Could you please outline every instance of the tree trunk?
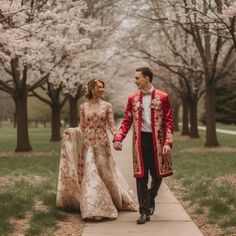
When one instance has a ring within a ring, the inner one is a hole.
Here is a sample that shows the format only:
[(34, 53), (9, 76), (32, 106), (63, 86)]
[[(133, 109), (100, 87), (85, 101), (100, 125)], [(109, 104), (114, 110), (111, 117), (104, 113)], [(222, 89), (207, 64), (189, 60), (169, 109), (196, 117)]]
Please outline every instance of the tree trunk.
[(189, 100), (187, 96), (186, 96), (182, 99), (183, 111), (182, 116), (183, 122), (182, 131), (181, 135), (189, 135)]
[(70, 95), (69, 97), (70, 111), (70, 117), (69, 124), (70, 122), (70, 127), (77, 127), (78, 125), (78, 105), (77, 107), (78, 98), (76, 97), (74, 97)]
[(60, 119), (61, 109), (59, 103), (58, 105), (56, 104), (52, 104), (51, 107), (51, 116), (52, 114), (51, 121), (51, 136), (50, 141), (59, 141), (61, 140), (60, 129)]
[(17, 138), (17, 146), (15, 150), (17, 152), (25, 152), (32, 151), (32, 148), (30, 144), (28, 132), (28, 123), (27, 104), (27, 94), (21, 94), (14, 99), (16, 108), (16, 114), (17, 114), (16, 118)]
[[(48, 82), (47, 83), (47, 94), (50, 99), (49, 100), (44, 98), (38, 94), (36, 93), (34, 93), (35, 96), (42, 101), (47, 104), (51, 107), (51, 136), (50, 141), (60, 141), (61, 139), (60, 131), (61, 127), (61, 110), (65, 103), (66, 99), (63, 100), (65, 101), (60, 102), (60, 97), (62, 89), (61, 85), (59, 88), (54, 88), (53, 85)], [(44, 127), (46, 127), (47, 123), (46, 119), (45, 121), (44, 119)]]
[(17, 120), (16, 115), (17, 117), (16, 112), (14, 112), (13, 117), (13, 124), (15, 129), (17, 125), (16, 124), (16, 118)]
[(206, 97), (205, 95), (206, 102), (205, 100), (206, 108), (206, 139), (205, 146), (210, 147), (214, 147), (219, 145), (217, 138), (216, 130), (215, 111), (215, 84), (214, 82), (212, 83), (206, 83)]
[(180, 130), (179, 127), (179, 105), (176, 101), (176, 103), (173, 103), (173, 115), (174, 127), (174, 131), (177, 132)]
[(190, 105), (189, 109), (190, 113), (190, 137), (193, 138), (199, 138), (198, 127), (197, 110), (197, 108), (198, 100), (196, 96), (195, 96), (191, 99), (190, 100)]

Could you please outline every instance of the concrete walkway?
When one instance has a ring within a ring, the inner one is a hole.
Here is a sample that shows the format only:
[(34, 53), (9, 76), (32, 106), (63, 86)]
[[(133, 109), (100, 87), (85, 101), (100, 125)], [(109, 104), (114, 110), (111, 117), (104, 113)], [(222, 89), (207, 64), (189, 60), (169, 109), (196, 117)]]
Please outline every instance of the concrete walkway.
[[(236, 135), (236, 131), (232, 131), (218, 128), (216, 128), (216, 132), (225, 134)], [(206, 130), (206, 127), (204, 126), (198, 126), (198, 129), (202, 130)]]
[[(109, 235), (114, 236), (204, 236), (198, 228), (192, 221), (179, 202), (170, 190), (168, 186), (163, 182), (159, 191), (158, 197), (156, 199), (156, 210), (150, 221), (143, 225), (137, 225), (135, 220), (139, 217), (139, 212), (132, 212), (124, 211), (119, 213), (118, 219), (114, 220), (90, 223), (87, 222), (82, 236), (105, 236)], [(127, 181), (136, 193), (135, 180), (132, 176), (132, 163), (131, 136), (130, 131), (123, 144), (123, 151), (119, 152), (112, 150), (114, 156), (121, 170)]]
[[(216, 132), (219, 133), (228, 134), (232, 135), (236, 135), (236, 131), (226, 130), (227, 129), (216, 128)], [(206, 126), (198, 125), (198, 129), (201, 130), (206, 130)], [(179, 125), (182, 126), (182, 124), (183, 123), (179, 122)]]

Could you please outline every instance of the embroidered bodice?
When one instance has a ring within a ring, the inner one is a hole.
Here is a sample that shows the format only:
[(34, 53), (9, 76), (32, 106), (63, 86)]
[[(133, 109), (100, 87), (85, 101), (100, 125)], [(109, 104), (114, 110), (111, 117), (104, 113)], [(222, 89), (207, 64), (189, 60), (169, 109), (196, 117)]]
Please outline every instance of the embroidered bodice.
[(107, 140), (108, 142), (108, 138), (106, 130), (107, 124), (113, 136), (117, 133), (117, 129), (115, 125), (114, 115), (113, 114), (111, 104), (107, 102), (100, 100), (100, 101), (97, 107), (95, 108), (88, 102), (83, 103), (80, 107), (80, 129), (83, 131), (84, 135), (84, 139), (86, 143), (95, 146), (99, 145), (106, 146), (108, 145)]

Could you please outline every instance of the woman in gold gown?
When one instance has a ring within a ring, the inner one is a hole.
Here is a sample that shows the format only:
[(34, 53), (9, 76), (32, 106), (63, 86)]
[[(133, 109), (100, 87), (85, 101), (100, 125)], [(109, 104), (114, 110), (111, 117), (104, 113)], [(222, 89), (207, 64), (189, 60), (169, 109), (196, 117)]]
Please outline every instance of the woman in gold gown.
[(109, 218), (113, 219), (117, 218), (119, 210), (126, 210), (137, 211), (137, 204), (135, 200), (133, 192), (122, 175), (111, 153), (110, 144), (106, 130), (107, 123), (113, 136), (115, 135), (117, 131), (112, 110), (111, 104), (101, 99), (104, 93), (104, 89), (105, 85), (103, 81), (94, 79), (88, 82), (85, 96), (89, 99), (80, 106), (80, 125), (76, 128), (69, 128), (64, 131), (61, 149), (57, 195), (56, 203), (58, 207), (67, 208), (75, 208), (80, 210), (83, 219), (91, 219), (100, 220), (104, 218)]

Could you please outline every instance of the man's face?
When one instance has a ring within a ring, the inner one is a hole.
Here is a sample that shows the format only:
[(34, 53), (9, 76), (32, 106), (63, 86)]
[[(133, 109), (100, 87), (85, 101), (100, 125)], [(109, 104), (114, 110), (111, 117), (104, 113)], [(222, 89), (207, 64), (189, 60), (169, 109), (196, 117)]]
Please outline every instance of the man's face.
[(138, 89), (144, 89), (147, 85), (149, 82), (149, 78), (143, 75), (141, 71), (136, 71), (135, 76), (135, 84), (137, 85)]

